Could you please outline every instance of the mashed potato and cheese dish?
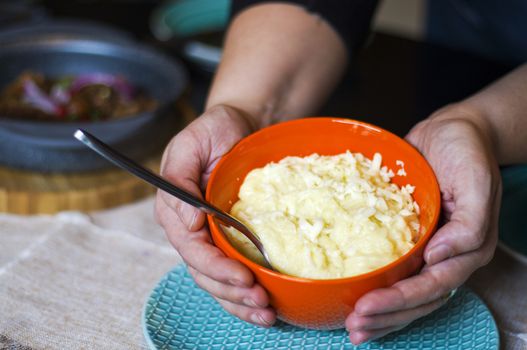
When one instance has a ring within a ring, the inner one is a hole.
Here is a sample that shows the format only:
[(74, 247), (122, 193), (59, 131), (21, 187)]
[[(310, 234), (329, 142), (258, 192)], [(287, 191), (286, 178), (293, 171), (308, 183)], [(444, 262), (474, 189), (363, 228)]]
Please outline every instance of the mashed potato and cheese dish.
[[(269, 254), (273, 267), (286, 275), (315, 279), (330, 279), (348, 277), (368, 272), (388, 264), (403, 255), (414, 246), (419, 237), (419, 208), (411, 195), (415, 189), (410, 185), (400, 187), (390, 181), (395, 174), (382, 164), (382, 156), (377, 152), (371, 160), (359, 153), (348, 152), (332, 156), (322, 156), (315, 154), (305, 157), (287, 157), (276, 163), (270, 163), (262, 168), (252, 170), (246, 177), (239, 191), (239, 201), (233, 205), (230, 213), (243, 222), (258, 236)], [(226, 233), (233, 246), (250, 259), (261, 264), (264, 259), (250, 241), (233, 228), (227, 228)], [(404, 167), (397, 174), (404, 174)]]

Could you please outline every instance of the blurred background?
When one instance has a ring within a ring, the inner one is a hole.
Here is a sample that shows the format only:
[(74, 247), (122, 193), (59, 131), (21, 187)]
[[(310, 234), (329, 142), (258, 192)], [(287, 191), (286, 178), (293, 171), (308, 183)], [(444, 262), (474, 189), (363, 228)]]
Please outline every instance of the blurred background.
[[(465, 77), (477, 75), (481, 78), (472, 85), (480, 87), (482, 83), (496, 77), (495, 68), (485, 66), (481, 69), (473, 66), (462, 52), (455, 52), (455, 59), (448, 59), (451, 53), (434, 52), (427, 47), (413, 44), (423, 42), (425, 37), (427, 1), (413, 0), (381, 1), (373, 22), (374, 35), (355, 62), (355, 73), (348, 74), (347, 81), (355, 80), (354, 85), (360, 87), (345, 92), (355, 96), (352, 109), (324, 108), (321, 113), (358, 115), (365, 114), (401, 117), (411, 115), (421, 118), (446, 101), (462, 98), (474, 89)], [(199, 111), (202, 107), (211, 74), (221, 54), (222, 35), (228, 16), (229, 0), (172, 0), (168, 1), (140, 0), (76, 0), (72, 1), (56, 0), (27, 0), (11, 1), (1, 0), (0, 5), (0, 30), (20, 23), (50, 23), (67, 20), (96, 22), (122, 33), (113, 33), (114, 37), (129, 38), (152, 46), (171, 56), (180, 58), (191, 75), (190, 79), (194, 94), (190, 96), (190, 103)], [(433, 102), (427, 95), (419, 100), (420, 106), (415, 105), (415, 89), (419, 85), (416, 81), (422, 70), (427, 71), (427, 63), (431, 61), (437, 74), (429, 77), (435, 79), (439, 88), (432, 94), (443, 95)], [(376, 67), (373, 73), (383, 77), (386, 86), (372, 88), (369, 83), (361, 78), (373, 63)], [(387, 98), (388, 104), (366, 105), (362, 103), (373, 89), (377, 98)], [(450, 84), (452, 76), (458, 76), (458, 70), (464, 76), (455, 84)], [(405, 133), (409, 124), (401, 126), (393, 125), (398, 133)], [(452, 72), (444, 84), (443, 72), (447, 69)], [(108, 39), (109, 35), (104, 35), (99, 31), (97, 39)], [(404, 92), (397, 91), (401, 83), (407, 84)], [(445, 89), (446, 85), (460, 85), (459, 87)], [(508, 68), (498, 69), (498, 75)], [(327, 106), (336, 104), (333, 99)], [(431, 56), (441, 56), (434, 60)], [(394, 72), (395, 65), (398, 72)], [(395, 94), (395, 98), (388, 97)]]
[[(8, 1), (2, 0), (0, 6), (0, 90), (0, 163), (14, 168), (47, 172), (87, 171), (108, 167), (107, 163), (78, 144), (70, 135), (76, 128), (84, 128), (95, 133), (113, 146), (126, 150), (134, 159), (144, 159), (158, 151), (178, 129), (201, 111), (213, 73), (220, 59), (223, 36), (228, 19), (230, 0), (114, 0), (110, 1), (82, 0), (69, 1), (31, 0)], [(405, 0), (398, 2), (382, 2), (374, 21), (374, 31), (410, 40), (422, 40), (424, 3), (416, 0)], [(371, 111), (362, 92), (369, 89), (358, 88), (364, 69), (359, 68), (344, 81), (348, 88), (340, 89), (345, 95), (356, 95), (352, 110), (338, 99), (330, 102), (321, 113), (335, 115), (370, 113), (383, 116), (385, 111)], [(194, 111), (181, 118), (181, 100)], [(168, 125), (176, 119), (186, 119), (172, 128)], [(385, 60), (370, 49), (375, 60)], [(179, 108), (174, 108), (173, 102), (179, 102)], [(404, 98), (397, 97), (399, 106)], [(175, 118), (168, 114), (180, 114)]]
[[(221, 57), (221, 47), (229, 13), (230, 0), (20, 0), (16, 1), (0, 0), (0, 210), (18, 213), (53, 212), (66, 209), (94, 210), (122, 204), (152, 193), (152, 189), (131, 179), (126, 180), (107, 162), (75, 140), (72, 135), (77, 128), (86, 129), (119, 150), (157, 171), (162, 150), (171, 137), (201, 112), (214, 71)], [(338, 87), (318, 114), (366, 120), (402, 136), (415, 124), (443, 105), (462, 99), (511, 69), (511, 65), (449, 47), (449, 41), (439, 44), (427, 42), (427, 0), (381, 1), (373, 22), (373, 32), (363, 49), (354, 56), (352, 64)]]

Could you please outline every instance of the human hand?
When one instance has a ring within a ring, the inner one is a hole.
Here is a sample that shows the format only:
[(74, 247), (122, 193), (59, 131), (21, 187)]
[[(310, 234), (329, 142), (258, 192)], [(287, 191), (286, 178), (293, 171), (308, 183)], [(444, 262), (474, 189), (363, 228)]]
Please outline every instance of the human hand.
[(404, 327), (416, 319), (426, 315), (443, 305), (447, 299), (447, 295), (458, 287), (477, 269), (491, 261), (497, 242), (497, 228), (501, 194), (501, 180), (497, 162), (492, 150), (493, 142), (491, 128), (473, 111), (454, 105), (440, 110), (426, 120), (416, 125), (407, 136), (407, 140), (415, 146), (428, 160), (435, 172), (442, 193), (442, 213), (445, 221), (426, 246), (424, 254), (425, 266), (418, 274), (398, 282), (391, 287), (371, 291), (358, 300), (353, 311), (346, 320), (346, 327), (349, 331), (351, 343), (357, 344), (386, 335)]
[[(189, 271), (198, 285), (213, 296), (224, 309), (243, 320), (266, 327), (272, 325), (276, 319), (275, 312), (268, 306), (269, 300), (267, 294), (263, 288), (255, 282), (252, 274), (242, 263), (226, 257), (212, 242), (209, 231), (205, 223), (204, 213), (168, 194), (158, 190), (155, 206), (156, 218), (165, 231), (169, 240), (187, 264)], [(221, 157), (227, 152), (242, 138), (255, 130), (252, 120), (242, 112), (232, 107), (222, 105), (211, 108), (173, 138), (164, 152), (161, 167), (161, 175), (171, 182), (201, 198), (212, 170)]]

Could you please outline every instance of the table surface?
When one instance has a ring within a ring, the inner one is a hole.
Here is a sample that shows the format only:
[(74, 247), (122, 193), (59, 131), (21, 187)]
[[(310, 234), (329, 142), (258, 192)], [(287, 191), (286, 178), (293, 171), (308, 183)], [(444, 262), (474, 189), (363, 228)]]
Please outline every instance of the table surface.
[[(488, 61), (468, 54), (384, 34), (376, 33), (366, 48), (354, 59), (354, 66), (347, 73), (341, 84), (322, 109), (320, 115), (342, 116), (366, 120), (403, 136), (417, 121), (424, 118), (440, 106), (456, 101), (473, 93), (512, 68), (500, 63)], [(524, 293), (527, 288), (527, 266), (512, 258), (502, 250), (498, 249), (493, 260), (486, 266), (474, 273), (467, 283), (487, 304), (493, 313), (499, 326), (503, 349), (527, 349), (527, 298)], [(44, 1), (50, 13), (59, 16), (71, 16), (102, 20), (129, 30), (138, 38), (156, 46), (169, 54), (178, 55), (171, 44), (155, 42), (149, 34), (145, 15), (156, 2), (126, 2), (112, 1), (109, 6), (119, 7), (119, 16), (112, 11), (99, 12), (97, 8), (103, 5), (97, 1), (83, 2), (78, 6), (75, 2), (57, 1)], [(193, 68), (191, 74), (191, 102), (198, 112), (202, 109), (211, 76)], [(112, 226), (112, 215), (124, 213), (118, 210), (100, 214), (97, 224)], [(144, 229), (153, 230), (154, 220), (147, 216), (148, 225), (138, 225)], [(0, 345), (7, 342), (0, 326)], [(0, 237), (0, 243), (6, 239), (5, 232)], [(124, 211), (128, 215), (135, 215), (133, 211)], [(160, 244), (169, 244), (159, 237)], [(0, 278), (2, 273), (4, 265), (0, 265)], [(1, 259), (0, 263), (8, 264)]]

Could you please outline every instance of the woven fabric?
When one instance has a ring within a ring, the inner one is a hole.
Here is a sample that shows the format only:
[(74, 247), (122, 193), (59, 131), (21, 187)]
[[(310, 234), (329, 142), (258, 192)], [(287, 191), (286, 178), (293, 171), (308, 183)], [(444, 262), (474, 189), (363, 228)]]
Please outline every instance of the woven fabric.
[(405, 329), (375, 341), (354, 348), (349, 341), (345, 330), (325, 331), (306, 330), (280, 322), (269, 330), (248, 324), (228, 314), (208, 295), (196, 286), (184, 266), (179, 266), (164, 277), (156, 287), (146, 303), (143, 319), (145, 334), (151, 349), (262, 349), (293, 350), (338, 349), (391, 349), (434, 350), (451, 349), (496, 350), (499, 342), (497, 329), (493, 318), (488, 309), (475, 294), (463, 288), (443, 307), (430, 315), (415, 322)]
[[(133, 225), (134, 220), (142, 223), (139, 227), (151, 220), (152, 204), (150, 200), (111, 215), (116, 220), (109, 222), (98, 214), (91, 217), (77, 213), (63, 213), (56, 216), (22, 217), (11, 215), (0, 215), (0, 298), (0, 349), (140, 349), (145, 347), (140, 326), (141, 308), (153, 284), (168, 270), (180, 261), (168, 242), (161, 243), (164, 235), (160, 229), (141, 233), (98, 227), (92, 220), (119, 227), (125, 218), (127, 227)], [(157, 237), (148, 239), (147, 235)]]
[[(141, 310), (147, 297), (162, 276), (180, 261), (153, 218), (153, 198), (138, 203), (87, 215), (76, 213), (64, 213), (54, 216), (20, 216), (0, 214), (0, 349), (136, 349), (145, 347), (140, 324)], [(492, 263), (477, 271), (467, 283), (488, 305), (499, 325), (502, 350), (527, 350), (527, 299), (524, 294), (527, 289), (527, 266), (498, 249)]]

